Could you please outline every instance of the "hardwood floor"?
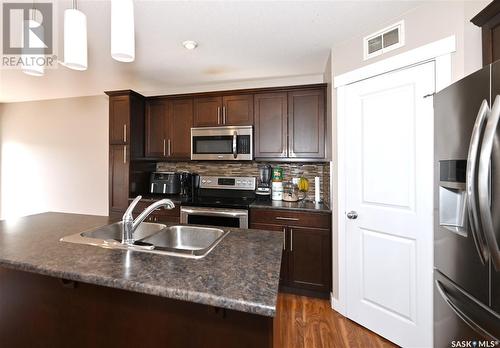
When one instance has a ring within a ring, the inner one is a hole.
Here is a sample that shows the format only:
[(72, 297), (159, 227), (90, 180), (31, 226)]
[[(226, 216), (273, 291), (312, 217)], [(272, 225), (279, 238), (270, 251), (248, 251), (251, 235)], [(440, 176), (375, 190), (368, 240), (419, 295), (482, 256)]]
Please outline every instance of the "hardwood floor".
[(331, 309), (329, 301), (288, 294), (280, 293), (278, 297), (277, 314), (275, 318), (274, 347), (279, 348), (344, 348), (372, 348), (391, 348), (397, 346), (383, 338), (339, 314)]

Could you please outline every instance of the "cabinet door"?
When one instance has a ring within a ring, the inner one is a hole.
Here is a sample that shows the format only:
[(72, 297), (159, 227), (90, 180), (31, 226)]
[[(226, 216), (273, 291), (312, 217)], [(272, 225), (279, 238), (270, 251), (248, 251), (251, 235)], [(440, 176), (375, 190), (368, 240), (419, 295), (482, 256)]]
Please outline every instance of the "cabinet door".
[(153, 101), (148, 103), (146, 109), (146, 157), (166, 157), (166, 136), (165, 136), (167, 125), (167, 103), (164, 101)]
[(223, 97), (223, 104), (222, 123), (225, 125), (235, 126), (244, 125), (253, 125), (254, 116), (253, 113), (253, 95), (237, 95), (233, 96), (227, 96)]
[(110, 97), (109, 104), (109, 140), (110, 144), (128, 144), (130, 141), (130, 101), (129, 96), (116, 96), (114, 97)]
[(191, 137), (190, 132), (193, 125), (193, 101), (191, 98), (185, 99), (172, 100), (169, 108), (170, 112), (169, 121), (169, 134), (167, 148), (167, 154), (171, 157), (177, 159), (184, 159), (189, 160), (191, 153)]
[(287, 248), (288, 242), (286, 226), (258, 223), (254, 223), (250, 222), (250, 228), (255, 229), (275, 231), (283, 233), (284, 239), (282, 258), (280, 273), (280, 284), (285, 285), (289, 277), (289, 261), (288, 263), (289, 256)]
[(330, 230), (322, 229), (295, 227), (289, 226), (289, 281), (291, 286), (304, 289), (318, 291), (329, 292), (331, 287), (331, 245)]
[(128, 205), (129, 191), (129, 145), (110, 145), (109, 172), (109, 201), (110, 211), (120, 212), (125, 211)]
[(287, 158), (287, 93), (266, 93), (264, 94), (258, 94), (254, 95), (255, 136), (255, 158)]
[(222, 125), (222, 97), (203, 97), (199, 98), (194, 98), (194, 127), (200, 127), (215, 126)]
[(324, 99), (325, 97), (323, 88), (316, 90), (299, 90), (288, 93), (288, 109), (289, 113), (288, 120), (288, 137), (289, 135), (288, 157), (293, 158), (325, 158), (325, 116)]

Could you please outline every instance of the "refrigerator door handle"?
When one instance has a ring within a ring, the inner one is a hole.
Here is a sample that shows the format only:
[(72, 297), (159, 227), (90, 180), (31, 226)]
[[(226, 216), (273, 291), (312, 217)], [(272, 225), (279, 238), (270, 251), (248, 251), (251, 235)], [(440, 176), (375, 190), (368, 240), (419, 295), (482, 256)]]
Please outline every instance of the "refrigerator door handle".
[(483, 100), (479, 110), (474, 124), (468, 152), (466, 174), (466, 185), (467, 203), (468, 215), (473, 239), (481, 261), (484, 265), (488, 260), (489, 254), (488, 254), (486, 242), (481, 234), (481, 228), (479, 220), (477, 193), (477, 179), (476, 175), (477, 171), (477, 165), (480, 147), (479, 149), (481, 135), (489, 115), (490, 110), (487, 100)]
[(497, 95), (490, 114), (484, 133), (480, 157), (479, 166), (478, 184), (479, 206), (482, 226), (484, 231), (486, 242), (488, 246), (490, 254), (490, 258), (496, 271), (500, 272), (500, 251), (496, 239), (490, 205), (490, 165), (492, 152), (497, 128), (500, 116), (500, 95)]
[(487, 331), (478, 324), (465, 313), (460, 309), (458, 305), (454, 303), (454, 302), (440, 281), (436, 280), (436, 286), (440, 294), (444, 300), (458, 317), (461, 319), (475, 331), (483, 336), (493, 340), (499, 340), (495, 336)]

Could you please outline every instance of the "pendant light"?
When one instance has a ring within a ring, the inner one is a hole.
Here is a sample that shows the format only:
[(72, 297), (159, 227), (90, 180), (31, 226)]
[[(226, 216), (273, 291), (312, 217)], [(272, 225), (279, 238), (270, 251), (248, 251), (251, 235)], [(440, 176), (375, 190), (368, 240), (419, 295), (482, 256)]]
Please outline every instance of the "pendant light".
[(113, 59), (122, 62), (133, 62), (135, 58), (135, 45), (134, 22), (134, 7), (133, 0), (111, 0), (111, 55)]
[(73, 0), (73, 8), (64, 10), (64, 61), (63, 65), (74, 70), (86, 70), (88, 66), (87, 59), (87, 22), (85, 14), (77, 9), (77, 5), (76, 0)]
[[(32, 48), (38, 48), (42, 49), (46, 47), (43, 41), (44, 39), (44, 34), (43, 27), (38, 29), (38, 36), (30, 33), (29, 36), (29, 47), (27, 48), (23, 47), (22, 52), (22, 56), (23, 66), (22, 70), (25, 74), (33, 76), (44, 76), (44, 68), (45, 58), (43, 54), (33, 54), (25, 53), (27, 49)], [(40, 27), (41, 23), (36, 20), (36, 10), (34, 2), (33, 4), (33, 8), (31, 11), (31, 16), (28, 22), (29, 28), (33, 28)]]

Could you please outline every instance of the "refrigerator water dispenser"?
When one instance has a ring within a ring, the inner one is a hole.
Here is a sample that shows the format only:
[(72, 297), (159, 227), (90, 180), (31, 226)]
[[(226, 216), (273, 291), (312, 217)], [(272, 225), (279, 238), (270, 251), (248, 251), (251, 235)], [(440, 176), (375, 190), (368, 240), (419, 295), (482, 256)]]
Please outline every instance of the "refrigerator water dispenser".
[(466, 160), (448, 160), (440, 162), (439, 201), (439, 222), (440, 226), (465, 237), (467, 236), (467, 206), (465, 178), (466, 168)]

